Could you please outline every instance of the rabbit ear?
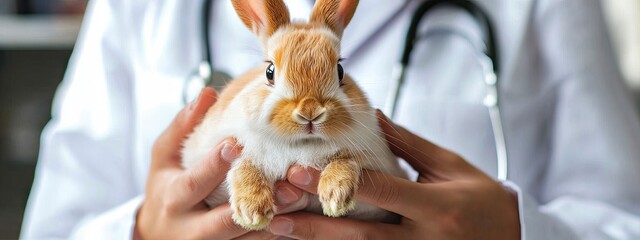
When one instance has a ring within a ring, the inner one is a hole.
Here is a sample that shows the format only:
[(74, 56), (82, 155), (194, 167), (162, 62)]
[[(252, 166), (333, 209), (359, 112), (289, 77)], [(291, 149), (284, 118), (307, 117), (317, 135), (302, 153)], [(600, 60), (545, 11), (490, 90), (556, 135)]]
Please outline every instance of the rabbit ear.
[(257, 35), (262, 41), (269, 37), (280, 27), (289, 23), (290, 23), (290, 17), (288, 9), (282, 0), (232, 0), (232, 3), (238, 15), (245, 25)]
[(325, 24), (331, 29), (339, 36), (342, 36), (343, 31), (346, 27), (352, 18), (356, 10), (359, 0), (318, 0), (315, 5), (310, 18), (311, 22), (320, 22)]

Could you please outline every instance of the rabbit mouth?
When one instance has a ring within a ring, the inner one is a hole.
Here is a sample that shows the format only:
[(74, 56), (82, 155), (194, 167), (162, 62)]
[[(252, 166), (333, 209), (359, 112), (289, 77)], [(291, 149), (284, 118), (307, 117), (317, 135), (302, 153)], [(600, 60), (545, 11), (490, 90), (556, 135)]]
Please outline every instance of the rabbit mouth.
[(305, 132), (307, 132), (307, 134), (312, 134), (310, 135), (314, 134), (314, 130), (317, 131), (317, 127), (314, 127), (314, 124), (312, 122), (308, 122), (310, 123), (306, 124), (305, 128)]
[(298, 132), (292, 136), (295, 143), (304, 145), (309, 144), (318, 144), (328, 141), (327, 136), (323, 133), (322, 128), (323, 130), (323, 124), (308, 122), (310, 123), (304, 124), (300, 124)]
[(322, 123), (316, 123), (309, 121), (311, 122), (309, 122), (305, 124), (301, 124), (302, 128), (302, 133), (303, 131), (304, 135), (311, 137), (312, 136), (320, 136), (322, 132), (321, 131), (323, 127), (324, 124)]

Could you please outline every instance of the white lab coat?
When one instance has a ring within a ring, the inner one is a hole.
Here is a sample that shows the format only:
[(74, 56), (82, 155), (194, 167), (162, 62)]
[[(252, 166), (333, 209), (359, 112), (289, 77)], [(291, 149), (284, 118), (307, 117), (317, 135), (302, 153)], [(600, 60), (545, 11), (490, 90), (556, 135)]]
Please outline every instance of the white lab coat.
[[(518, 193), (523, 239), (640, 239), (640, 139), (640, 122), (623, 84), (613, 56), (597, 0), (478, 0), (495, 21), (500, 49), (502, 114), (508, 146), (510, 181), (503, 183)], [(202, 1), (190, 0), (92, 0), (67, 73), (55, 99), (53, 117), (43, 133), (40, 157), (22, 232), (24, 238), (124, 239), (130, 237), (137, 209), (142, 200), (153, 141), (182, 107), (182, 87), (201, 59), (200, 14)], [(487, 111), (481, 103), (483, 88), (480, 69), (469, 44), (462, 38), (450, 35), (433, 37), (419, 43), (399, 102), (397, 122), (425, 138), (456, 152), (490, 175), (496, 175), (496, 153)], [(360, 1), (359, 9), (345, 33), (343, 44), (344, 67), (365, 90), (375, 107), (384, 108), (392, 66), (399, 58), (409, 20), (419, 1), (383, 0)], [(214, 1), (212, 36), (215, 67), (235, 76), (263, 61), (257, 40), (239, 21), (228, 1)], [(443, 8), (430, 15), (423, 26), (456, 28), (472, 37), (478, 34), (471, 18), (457, 10)], [(307, 17), (312, 1), (288, 1), (295, 17)]]

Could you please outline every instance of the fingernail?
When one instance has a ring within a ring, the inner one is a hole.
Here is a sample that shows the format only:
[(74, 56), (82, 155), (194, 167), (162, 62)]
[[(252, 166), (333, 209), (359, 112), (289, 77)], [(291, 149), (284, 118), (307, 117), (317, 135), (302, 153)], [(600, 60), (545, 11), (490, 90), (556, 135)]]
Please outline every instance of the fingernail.
[(312, 178), (310, 174), (306, 169), (301, 168), (298, 168), (294, 169), (291, 175), (288, 180), (293, 183), (298, 185), (307, 186), (311, 184)]
[(300, 198), (294, 191), (287, 187), (281, 186), (277, 188), (276, 193), (276, 197), (279, 204), (280, 205), (288, 205), (295, 202), (296, 201)]
[(235, 149), (235, 144), (233, 144), (229, 142), (225, 142), (223, 147), (221, 151), (221, 156), (224, 161), (231, 162), (237, 158), (238, 157), (238, 153)]
[(276, 218), (271, 221), (270, 226), (269, 228), (272, 233), (278, 235), (288, 235), (292, 233), (293, 229), (293, 223), (291, 220), (284, 218)]

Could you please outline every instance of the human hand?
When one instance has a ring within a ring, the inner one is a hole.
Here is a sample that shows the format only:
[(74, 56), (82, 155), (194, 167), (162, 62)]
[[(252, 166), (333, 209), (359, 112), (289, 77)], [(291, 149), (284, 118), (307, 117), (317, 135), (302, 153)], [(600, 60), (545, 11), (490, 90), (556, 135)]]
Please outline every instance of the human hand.
[[(402, 215), (401, 224), (390, 224), (360, 221), (341, 218), (331, 218), (309, 213), (299, 212), (274, 217), (268, 229), (274, 234), (302, 239), (486, 239), (520, 239), (520, 231), (517, 198), (497, 182), (467, 162), (458, 155), (431, 143), (394, 124), (379, 111), (379, 121), (392, 151), (412, 165), (419, 173), (418, 182), (413, 182), (398, 178), (379, 172), (366, 170), (363, 174), (356, 199)], [(303, 190), (315, 194), (320, 174), (317, 170), (294, 166), (288, 172), (288, 181)]]
[(181, 153), (182, 143), (185, 138), (201, 120), (209, 108), (216, 102), (217, 93), (211, 88), (204, 88), (197, 99), (181, 111), (166, 130), (157, 139), (153, 147), (151, 165), (146, 187), (145, 199), (138, 212), (134, 234), (136, 239), (231, 239), (242, 235), (248, 232), (235, 224), (231, 217), (232, 211), (228, 203), (209, 210), (203, 200), (224, 180), (232, 162), (241, 151), (232, 140), (226, 140), (213, 149), (207, 158), (202, 160), (189, 170), (184, 170), (181, 165)]

